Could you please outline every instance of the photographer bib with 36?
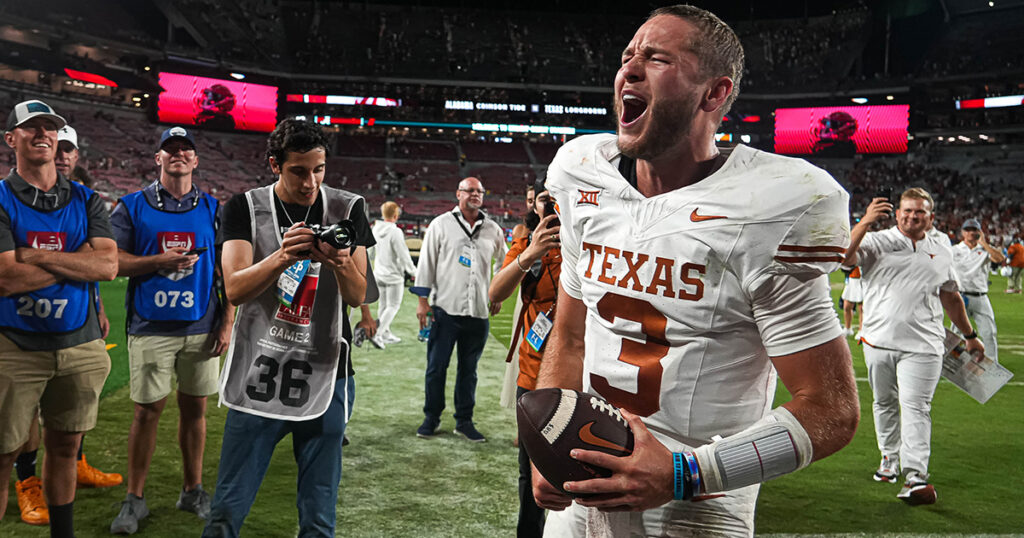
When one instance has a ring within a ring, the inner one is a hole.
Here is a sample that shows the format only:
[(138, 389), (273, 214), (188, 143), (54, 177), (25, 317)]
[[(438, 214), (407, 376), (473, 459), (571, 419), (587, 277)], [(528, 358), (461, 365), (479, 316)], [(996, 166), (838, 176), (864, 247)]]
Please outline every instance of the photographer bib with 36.
[[(232, 409), (265, 417), (286, 420), (308, 420), (322, 415), (330, 404), (338, 372), (339, 360), (349, 344), (340, 332), (344, 308), (333, 271), (323, 270), (319, 262), (311, 262), (296, 290), (290, 308), (279, 302), (277, 286), (271, 286), (255, 299), (239, 306), (231, 344), (221, 375), (220, 401)], [(273, 184), (246, 193), (251, 216), (254, 260), (259, 261), (280, 248), (282, 237), (274, 204)], [(335, 223), (346, 219), (361, 197), (321, 185), (323, 200), (323, 223)], [(273, 226), (257, 226), (272, 219)]]

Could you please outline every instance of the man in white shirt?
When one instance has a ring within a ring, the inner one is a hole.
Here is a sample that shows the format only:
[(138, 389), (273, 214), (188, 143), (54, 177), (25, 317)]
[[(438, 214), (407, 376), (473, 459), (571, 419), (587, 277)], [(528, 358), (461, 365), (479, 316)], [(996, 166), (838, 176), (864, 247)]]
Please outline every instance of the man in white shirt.
[(961, 228), (962, 241), (953, 247), (954, 268), (961, 284), (961, 293), (969, 316), (974, 322), (981, 340), (986, 344), (986, 355), (994, 360), (998, 360), (997, 330), (993, 310), (987, 294), (989, 286), (989, 262), (1000, 264), (1006, 259), (1001, 251), (989, 245), (981, 228), (979, 221), (975, 219), (966, 219)]
[(402, 340), (390, 332), (390, 326), (401, 305), (404, 288), (405, 274), (415, 274), (416, 269), (405, 241), (405, 233), (395, 224), (401, 214), (401, 209), (395, 202), (389, 201), (381, 205), (382, 220), (378, 220), (371, 230), (376, 240), (374, 266), (374, 272), (380, 291), (377, 333), (372, 338), (379, 347), (388, 344), (397, 343)]
[(912, 505), (936, 503), (936, 492), (928, 480), (931, 427), (930, 406), (941, 373), (944, 335), (943, 310), (965, 336), (969, 353), (984, 353), (985, 347), (972, 328), (960, 295), (951, 249), (944, 240), (926, 233), (933, 217), (934, 203), (930, 195), (921, 188), (912, 188), (901, 194), (896, 226), (879, 232), (868, 232), (872, 223), (893, 210), (893, 206), (883, 198), (875, 198), (868, 207), (863, 218), (853, 229), (844, 265), (858, 265), (861, 270), (864, 295), (864, 316), (861, 336), (869, 379), (874, 398), (873, 408), (876, 436), (882, 460), (873, 478), (880, 482), (896, 482), (904, 471), (904, 484), (897, 497)]
[(457, 193), (458, 206), (434, 219), (429, 225), (421, 248), (415, 284), (420, 289), (429, 289), (432, 305), (425, 296), (420, 295), (417, 311), (421, 329), (427, 326), (427, 312), (433, 311), (433, 321), (427, 346), (427, 367), (425, 377), (425, 418), (416, 435), (426, 439), (436, 434), (440, 426), (440, 418), (445, 405), (445, 379), (453, 348), (458, 344), (458, 366), (454, 394), (456, 433), (474, 442), (483, 442), (487, 439), (477, 431), (472, 421), (477, 379), (477, 364), (489, 334), (488, 315), (498, 314), (501, 303), (489, 304), (487, 293), (494, 270), (492, 265), (496, 260), (499, 265), (507, 250), (502, 228), (481, 210), (485, 191), (477, 178), (467, 177), (460, 182)]

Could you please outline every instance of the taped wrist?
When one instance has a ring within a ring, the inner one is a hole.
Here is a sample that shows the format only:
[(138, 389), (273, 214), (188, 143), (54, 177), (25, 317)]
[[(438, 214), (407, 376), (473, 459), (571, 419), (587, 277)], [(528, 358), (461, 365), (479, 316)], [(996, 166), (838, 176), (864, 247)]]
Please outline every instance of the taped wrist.
[(704, 494), (736, 489), (763, 482), (803, 468), (810, 464), (813, 454), (811, 440), (798, 420), (786, 408), (778, 407), (761, 420), (744, 430), (727, 438), (719, 438), (710, 444), (699, 447), (693, 452), (698, 462), (704, 485)]

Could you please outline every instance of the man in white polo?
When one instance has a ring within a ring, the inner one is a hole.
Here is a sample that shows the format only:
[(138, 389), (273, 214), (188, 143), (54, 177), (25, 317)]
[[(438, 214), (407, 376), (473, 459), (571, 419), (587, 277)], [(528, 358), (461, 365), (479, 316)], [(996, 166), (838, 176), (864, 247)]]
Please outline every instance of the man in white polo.
[(881, 482), (896, 482), (905, 472), (904, 485), (896, 497), (912, 505), (936, 503), (935, 489), (928, 481), (931, 429), (930, 406), (941, 373), (944, 335), (943, 310), (966, 337), (968, 352), (983, 353), (985, 348), (972, 328), (960, 295), (950, 247), (941, 239), (926, 233), (933, 217), (934, 201), (924, 189), (912, 188), (902, 193), (896, 215), (897, 226), (878, 232), (868, 232), (872, 223), (894, 209), (885, 198), (875, 198), (868, 207), (863, 218), (851, 231), (851, 240), (843, 266), (860, 266), (864, 296), (863, 324), (861, 339), (874, 400), (873, 411), (877, 442), (883, 459), (873, 478)]
[(975, 219), (966, 219), (960, 228), (962, 241), (953, 247), (954, 268), (961, 284), (961, 292), (968, 314), (977, 327), (978, 334), (986, 346), (986, 355), (993, 360), (998, 360), (997, 329), (993, 310), (988, 295), (990, 262), (1001, 264), (1006, 259), (1001, 251), (989, 245), (981, 228), (980, 222)]

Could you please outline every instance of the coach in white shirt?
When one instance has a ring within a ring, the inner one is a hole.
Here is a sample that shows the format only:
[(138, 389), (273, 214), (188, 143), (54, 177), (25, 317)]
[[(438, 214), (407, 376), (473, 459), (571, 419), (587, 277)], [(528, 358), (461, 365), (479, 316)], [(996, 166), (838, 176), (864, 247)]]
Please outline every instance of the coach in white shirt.
[(873, 478), (881, 482), (896, 482), (900, 477), (901, 464), (906, 475), (904, 485), (897, 497), (913, 505), (935, 503), (935, 489), (928, 481), (931, 427), (930, 406), (941, 373), (944, 335), (943, 310), (966, 336), (968, 352), (983, 353), (985, 348), (972, 328), (958, 290), (959, 284), (953, 268), (952, 251), (946, 242), (926, 233), (933, 216), (934, 201), (924, 189), (912, 188), (902, 193), (896, 214), (897, 226), (878, 232), (868, 232), (871, 224), (892, 211), (892, 205), (883, 198), (875, 198), (851, 233), (851, 242), (843, 265), (858, 265), (861, 269), (864, 298), (862, 341), (869, 379), (874, 398), (873, 409), (877, 441), (883, 459)]
[(477, 178), (467, 177), (460, 182), (457, 193), (458, 205), (451, 211), (436, 217), (429, 225), (421, 248), (415, 284), (418, 288), (430, 290), (433, 307), (423, 295), (419, 299), (417, 314), (421, 328), (426, 327), (428, 311), (433, 311), (433, 321), (427, 346), (427, 366), (425, 378), (425, 419), (417, 431), (418, 437), (429, 438), (436, 434), (440, 426), (440, 417), (445, 405), (445, 379), (453, 348), (458, 344), (458, 359), (454, 398), (456, 427), (455, 432), (474, 442), (482, 442), (487, 439), (476, 430), (472, 420), (477, 379), (477, 364), (489, 334), (489, 315), (496, 315), (500, 309), (501, 303), (490, 304), (486, 296), (494, 272), (493, 263), (500, 263), (507, 251), (503, 230), (481, 210), (485, 191)]
[(1005, 256), (997, 249), (990, 246), (981, 230), (980, 222), (975, 219), (966, 219), (961, 228), (962, 241), (953, 247), (954, 268), (961, 284), (961, 291), (968, 314), (976, 325), (979, 336), (986, 345), (986, 355), (994, 360), (998, 360), (997, 329), (991, 304), (987, 295), (989, 286), (989, 262), (1000, 264), (1005, 260)]
[(379, 324), (375, 338), (380, 338), (383, 344), (399, 343), (401, 339), (391, 333), (390, 326), (401, 305), (406, 274), (415, 274), (416, 268), (411, 258), (409, 249), (405, 242), (405, 233), (395, 224), (401, 214), (401, 209), (395, 202), (389, 201), (381, 205), (382, 219), (375, 223), (372, 230), (376, 242), (374, 264), (374, 273), (380, 290), (379, 309)]

